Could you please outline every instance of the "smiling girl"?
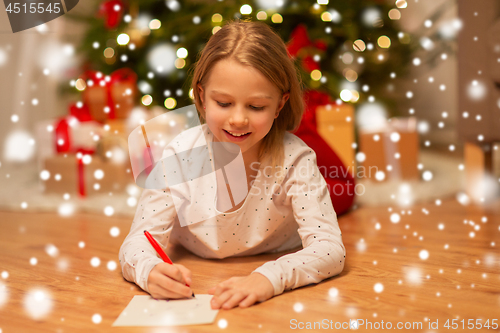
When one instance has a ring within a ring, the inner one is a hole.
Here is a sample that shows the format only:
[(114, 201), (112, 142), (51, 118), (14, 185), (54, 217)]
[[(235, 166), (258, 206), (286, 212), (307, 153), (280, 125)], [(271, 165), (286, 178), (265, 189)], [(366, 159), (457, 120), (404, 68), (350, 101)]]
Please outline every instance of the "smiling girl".
[[(302, 245), (303, 249), (264, 264), (246, 276), (234, 277), (209, 289), (208, 293), (214, 295), (211, 305), (214, 309), (252, 306), (255, 302), (262, 302), (285, 291), (321, 281), (341, 273), (345, 260), (345, 249), (326, 183), (317, 166), (315, 152), (291, 132), (298, 127), (304, 110), (299, 76), (282, 40), (268, 25), (258, 22), (235, 21), (225, 25), (211, 37), (202, 52), (194, 69), (192, 85), (195, 103), (202, 121), (201, 129), (208, 142), (230, 142), (238, 145), (243, 155), (249, 193), (246, 198), (233, 208), (196, 224), (180, 227), (169, 190), (143, 190), (132, 227), (120, 250), (120, 261), (124, 278), (135, 283), (156, 298), (182, 298), (191, 296), (191, 271), (180, 264), (168, 265), (159, 259), (142, 233), (146, 228), (165, 248), (169, 241), (181, 244), (190, 251), (204, 258), (224, 258), (290, 250)], [(216, 197), (220, 196), (225, 188), (218, 187)]]

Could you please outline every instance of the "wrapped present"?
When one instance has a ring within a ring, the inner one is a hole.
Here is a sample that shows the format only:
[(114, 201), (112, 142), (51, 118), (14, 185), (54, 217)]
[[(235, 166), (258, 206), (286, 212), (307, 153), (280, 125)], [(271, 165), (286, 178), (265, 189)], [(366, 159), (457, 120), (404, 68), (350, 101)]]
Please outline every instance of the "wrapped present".
[(137, 76), (130, 68), (123, 68), (114, 72), (108, 76), (104, 76), (101, 72), (87, 71), (83, 76), (87, 83), (87, 87), (82, 93), (85, 104), (88, 106), (92, 119), (100, 122), (104, 122), (108, 119), (126, 119), (130, 114), (134, 106), (134, 97), (136, 89), (136, 84)]
[(477, 203), (498, 195), (498, 190), (500, 179), (500, 143), (487, 143), (479, 144), (471, 142), (466, 142), (464, 146), (464, 155), (466, 179), (466, 190), (468, 197)]
[[(69, 120), (68, 122), (66, 119), (62, 121), (68, 123), (68, 130), (65, 135), (67, 142), (68, 149), (57, 152), (75, 152), (80, 150), (93, 152), (95, 151), (99, 140), (104, 134), (104, 130), (102, 124), (94, 121), (81, 122)], [(59, 137), (58, 126), (56, 128), (55, 134), (57, 139)], [(57, 147), (59, 147), (59, 142), (56, 142)], [(66, 144), (62, 145), (66, 147)]]
[(35, 125), (35, 129), (37, 140), (39, 147), (38, 153), (40, 158), (50, 156), (56, 153), (75, 153), (80, 150), (93, 152), (96, 150), (99, 139), (104, 135), (104, 130), (103, 125), (95, 121), (81, 122), (70, 116), (57, 120), (47, 120), (39, 122)]
[(126, 138), (130, 133), (130, 131), (127, 124), (128, 121), (125, 119), (111, 119), (113, 120), (109, 120), (105, 121), (104, 126), (104, 130), (110, 133), (115, 134), (122, 135)]
[(127, 164), (115, 164), (104, 161), (96, 155), (79, 154), (57, 154), (45, 159), (43, 165), (43, 169), (48, 172), (48, 177), (44, 177), (43, 184), (44, 192), (61, 194), (68, 193), (78, 193), (83, 196), (124, 190), (127, 184), (134, 182)]
[(349, 104), (335, 105), (329, 104), (327, 105), (323, 105), (316, 108), (316, 120), (318, 133), (338, 155), (341, 160), (348, 169), (355, 170), (355, 163), (353, 143), (355, 142), (354, 131), (354, 108)]
[(122, 135), (114, 133), (106, 135), (99, 141), (97, 148), (96, 154), (105, 161), (115, 164), (119, 165), (119, 164), (123, 165), (129, 162), (128, 147), (127, 138)]
[(418, 162), (419, 144), (418, 132), (416, 128), (417, 124), (416, 118), (412, 117), (407, 118), (391, 118), (384, 127), (371, 130), (365, 128), (359, 130), (359, 136), (360, 152), (364, 153), (365, 159), (361, 162), (363, 169), (363, 176), (367, 178), (381, 181), (386, 179), (419, 180)]
[[(91, 120), (81, 121), (75, 116), (75, 112), (71, 112), (71, 115), (58, 119), (54, 119), (41, 121), (35, 124), (35, 132), (38, 149), (37, 147), (38, 162), (40, 167), (44, 159), (59, 153), (74, 153), (81, 151), (92, 153), (97, 149), (98, 142), (105, 132), (102, 124)], [(79, 114), (79, 119), (91, 119)]]

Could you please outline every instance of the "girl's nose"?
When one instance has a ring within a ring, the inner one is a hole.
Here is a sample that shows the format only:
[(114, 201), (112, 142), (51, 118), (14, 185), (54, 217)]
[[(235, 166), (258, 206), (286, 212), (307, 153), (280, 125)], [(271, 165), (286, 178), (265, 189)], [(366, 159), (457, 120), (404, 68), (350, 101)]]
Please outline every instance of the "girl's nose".
[(238, 126), (243, 126), (248, 125), (248, 119), (246, 113), (240, 110), (235, 110), (230, 116), (229, 122), (231, 125)]

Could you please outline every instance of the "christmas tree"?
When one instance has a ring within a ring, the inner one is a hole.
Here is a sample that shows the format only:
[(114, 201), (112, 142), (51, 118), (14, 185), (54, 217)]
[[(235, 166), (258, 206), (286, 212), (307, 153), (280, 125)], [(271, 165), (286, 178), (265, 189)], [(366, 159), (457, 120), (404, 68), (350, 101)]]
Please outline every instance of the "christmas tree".
[[(398, 0), (394, 6), (380, 0), (361, 0), (328, 2), (328, 0), (309, 1), (271, 0), (239, 1), (209, 1), (108, 0), (97, 2), (94, 16), (86, 18), (71, 16), (89, 21), (89, 28), (79, 50), (86, 57), (83, 70), (95, 70), (107, 75), (120, 68), (129, 68), (138, 75), (137, 86), (140, 93), (137, 97), (137, 102), (148, 106), (164, 105), (168, 110), (193, 104), (190, 94), (190, 72), (206, 42), (227, 20), (244, 19), (265, 22), (278, 32), (287, 44), (290, 55), (295, 59), (306, 89), (327, 93), (331, 98), (353, 103), (362, 102), (369, 97), (363, 93), (367, 91), (383, 101), (384, 95), (381, 91), (390, 77), (389, 73), (403, 74), (409, 62), (413, 45), (409, 34), (398, 31), (397, 20), (401, 17), (400, 8), (406, 8), (405, 0)], [(81, 91), (87, 86), (84, 79), (74, 86)]]

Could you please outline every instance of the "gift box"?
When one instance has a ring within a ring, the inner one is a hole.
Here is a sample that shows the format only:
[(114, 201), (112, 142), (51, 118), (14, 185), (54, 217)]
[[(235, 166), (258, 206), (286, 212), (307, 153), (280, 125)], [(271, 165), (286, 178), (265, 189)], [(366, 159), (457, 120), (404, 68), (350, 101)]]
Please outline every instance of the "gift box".
[(336, 105), (329, 104), (316, 107), (316, 115), (317, 131), (327, 143), (337, 154), (346, 167), (350, 170), (355, 170), (355, 163), (353, 143), (355, 142), (354, 131), (354, 108), (348, 104)]
[(109, 119), (124, 119), (128, 118), (134, 106), (134, 101), (136, 89), (136, 82), (137, 78), (135, 73), (128, 68), (123, 68), (113, 72), (110, 76), (105, 76), (99, 72), (87, 71), (83, 76), (87, 83), (87, 87), (82, 94), (86, 106), (88, 106), (92, 119), (100, 122), (104, 122)]
[(35, 124), (35, 131), (37, 146), (38, 163), (40, 167), (44, 159), (59, 153), (75, 153), (79, 151), (94, 152), (97, 148), (98, 142), (105, 132), (102, 124), (95, 121), (89, 121), (81, 122), (71, 116), (60, 119), (54, 119), (41, 121)]
[(500, 142), (479, 144), (472, 142), (466, 142), (464, 146), (464, 161), (466, 177), (466, 193), (473, 201), (480, 202), (498, 195), (500, 176)]
[(127, 120), (125, 119), (115, 119), (111, 120), (106, 120), (104, 124), (104, 130), (107, 132), (114, 134), (122, 135), (127, 138), (131, 131), (128, 126), (127, 124)]
[(371, 179), (380, 181), (389, 179), (408, 180), (419, 180), (418, 164), (419, 144), (419, 139), (416, 127), (417, 123), (416, 118), (412, 117), (406, 118), (392, 118), (382, 128), (372, 129), (360, 129), (359, 134), (360, 152), (364, 153), (364, 159), (361, 163), (364, 177)]
[(127, 138), (123, 135), (115, 133), (111, 133), (104, 136), (99, 142), (97, 147), (96, 154), (103, 160), (115, 164), (124, 164), (129, 162), (128, 147)]
[(104, 193), (120, 191), (124, 190), (127, 184), (134, 182), (127, 164), (115, 164), (104, 161), (96, 155), (72, 154), (57, 154), (45, 159), (43, 165), (43, 170), (46, 171), (42, 181), (42, 185), (45, 193), (54, 193), (58, 194), (71, 193), (78, 193), (82, 196)]

